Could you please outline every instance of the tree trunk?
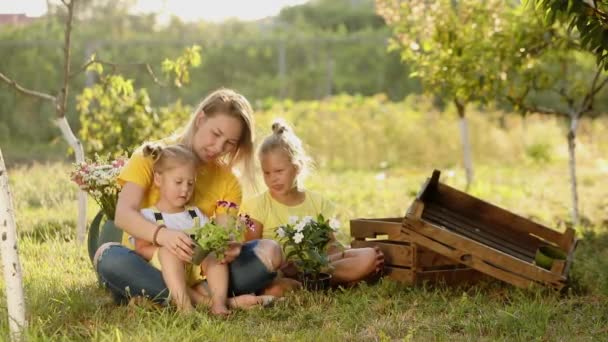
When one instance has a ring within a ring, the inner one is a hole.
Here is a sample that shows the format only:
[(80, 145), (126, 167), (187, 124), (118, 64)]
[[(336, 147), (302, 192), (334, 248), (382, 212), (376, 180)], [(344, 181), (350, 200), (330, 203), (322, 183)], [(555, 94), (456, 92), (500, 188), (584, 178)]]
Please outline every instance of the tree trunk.
[(570, 114), (570, 124), (568, 133), (567, 138), (568, 142), (569, 162), (570, 179), (571, 187), (572, 205), (572, 209), (571, 213), (573, 225), (577, 226), (579, 222), (578, 197), (577, 185), (576, 168), (576, 156), (575, 152), (576, 142), (576, 132), (580, 115), (581, 114), (571, 111)]
[[(56, 124), (60, 129), (64, 138), (74, 150), (75, 154), (76, 163), (84, 162), (84, 152), (82, 144), (75, 136), (65, 116), (55, 120)], [(86, 234), (86, 222), (87, 200), (87, 194), (83, 190), (79, 190), (78, 195), (78, 210), (77, 233), (77, 239), (80, 243), (84, 242)]]
[(465, 191), (468, 191), (473, 181), (473, 168), (471, 152), (471, 148), (469, 138), (468, 123), (465, 114), (465, 105), (461, 104), (458, 100), (454, 100), (458, 111), (459, 119), (459, 124), (462, 144), (463, 152), (463, 160), (466, 178), (466, 182)]
[(25, 319), (25, 306), (22, 273), (18, 252), (16, 228), (12, 200), (8, 180), (8, 174), (2, 154), (0, 149), (0, 245), (6, 291), (9, 327), (12, 340), (17, 341), (21, 339), (21, 333), (27, 323)]

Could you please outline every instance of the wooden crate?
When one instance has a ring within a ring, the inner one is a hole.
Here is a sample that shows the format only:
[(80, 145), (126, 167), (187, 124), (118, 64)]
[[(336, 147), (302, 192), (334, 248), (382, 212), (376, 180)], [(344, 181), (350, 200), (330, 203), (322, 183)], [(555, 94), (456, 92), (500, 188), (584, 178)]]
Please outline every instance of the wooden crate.
[[(577, 244), (573, 229), (567, 229), (563, 234), (476, 198), (439, 182), (440, 171), (435, 170), (430, 178), (426, 181), (409, 209), (403, 222), (404, 232), (408, 233), (412, 241), (433, 251), (469, 266), (481, 272), (519, 287), (526, 288), (534, 284), (541, 284), (559, 290), (565, 286), (574, 251)], [(535, 265), (535, 257), (538, 247), (547, 245), (557, 247), (567, 254), (566, 260), (555, 260), (550, 270)]]
[(412, 285), (421, 283), (425, 281), (436, 282), (444, 282), (448, 284), (471, 282), (477, 281), (483, 275), (477, 271), (412, 242), (409, 233), (403, 229), (403, 218), (379, 218), (375, 219), (354, 219), (350, 221), (351, 235), (354, 239), (350, 245), (354, 248), (378, 246), (383, 252), (385, 257), (385, 275), (395, 280)]

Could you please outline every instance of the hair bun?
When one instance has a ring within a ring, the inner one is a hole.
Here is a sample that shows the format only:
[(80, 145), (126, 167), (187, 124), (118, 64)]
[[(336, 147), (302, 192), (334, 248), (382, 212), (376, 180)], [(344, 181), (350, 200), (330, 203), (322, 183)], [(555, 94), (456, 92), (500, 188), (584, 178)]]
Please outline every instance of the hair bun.
[(154, 160), (158, 159), (162, 151), (163, 147), (159, 144), (147, 143), (149, 144), (144, 145), (143, 150), (143, 155), (146, 157), (150, 157)]
[(281, 135), (289, 131), (289, 126), (283, 121), (281, 120), (277, 120), (273, 122), (272, 127), (272, 132), (277, 135)]

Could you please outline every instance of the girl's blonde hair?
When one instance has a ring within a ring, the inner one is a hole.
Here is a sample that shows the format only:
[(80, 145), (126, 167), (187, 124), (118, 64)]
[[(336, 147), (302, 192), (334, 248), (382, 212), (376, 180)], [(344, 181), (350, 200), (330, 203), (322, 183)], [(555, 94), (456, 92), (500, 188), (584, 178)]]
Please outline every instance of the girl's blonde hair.
[(275, 119), (272, 124), (272, 134), (265, 137), (260, 146), (258, 152), (258, 158), (262, 158), (263, 155), (278, 150), (282, 151), (287, 154), (291, 162), (296, 168), (298, 172), (297, 179), (297, 186), (301, 187), (303, 182), (306, 177), (313, 169), (313, 162), (311, 157), (307, 154), (300, 138), (294, 133), (292, 129), (284, 119)]
[(178, 143), (185, 145), (191, 148), (193, 138), (197, 130), (196, 123), (198, 115), (202, 112), (209, 118), (219, 115), (226, 115), (240, 120), (243, 130), (239, 141), (235, 150), (227, 155), (221, 162), (229, 167), (233, 167), (238, 165), (242, 166), (242, 172), (246, 179), (252, 184), (254, 180), (254, 162), (253, 157), (254, 147), (254, 125), (253, 110), (248, 100), (242, 95), (230, 89), (225, 88), (221, 88), (209, 94), (205, 99), (203, 99), (192, 114), (190, 119), (181, 132), (174, 136)]
[(195, 166), (201, 161), (191, 149), (184, 145), (179, 144), (164, 146), (160, 144), (153, 143), (149, 143), (143, 146), (143, 156), (152, 158), (154, 163), (153, 166), (154, 172), (160, 173), (172, 169), (185, 163), (191, 163)]

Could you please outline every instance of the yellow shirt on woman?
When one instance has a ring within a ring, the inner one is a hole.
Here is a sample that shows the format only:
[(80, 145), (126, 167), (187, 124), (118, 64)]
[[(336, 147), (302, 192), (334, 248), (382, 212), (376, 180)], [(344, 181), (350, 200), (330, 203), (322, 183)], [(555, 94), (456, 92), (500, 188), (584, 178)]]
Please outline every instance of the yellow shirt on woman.
[(276, 239), (275, 232), (278, 227), (284, 224), (287, 224), (290, 216), (297, 216), (301, 218), (305, 216), (311, 216), (315, 217), (321, 213), (326, 219), (332, 217), (335, 213), (335, 206), (316, 192), (305, 191), (305, 200), (300, 204), (293, 206), (287, 206), (273, 199), (269, 192), (267, 191), (244, 201), (241, 207), (241, 213), (249, 214), (251, 218), (259, 222), (263, 225), (263, 238), (270, 239)]
[[(200, 166), (197, 170), (195, 185), (191, 204), (199, 208), (207, 217), (212, 217), (215, 212), (217, 200), (224, 200), (240, 204), (242, 199), (242, 192), (240, 183), (229, 167), (213, 163), (207, 163)], [(118, 182), (122, 186), (127, 182), (135, 183), (145, 189), (144, 198), (140, 204), (140, 208), (152, 207), (159, 201), (159, 188), (154, 184), (153, 169), (153, 159), (144, 156), (141, 148), (136, 150), (122, 170), (118, 178)], [(123, 233), (122, 244), (132, 249), (135, 247), (130, 243), (128, 233)]]

